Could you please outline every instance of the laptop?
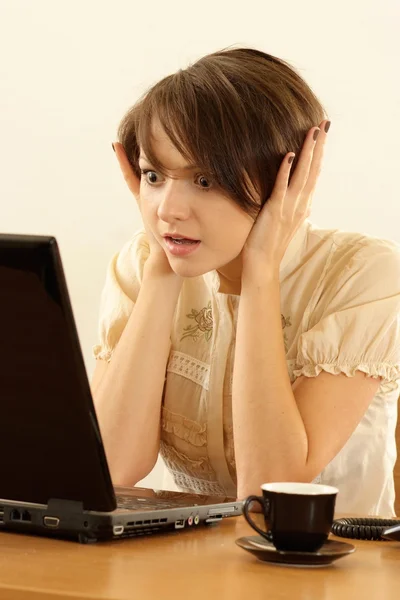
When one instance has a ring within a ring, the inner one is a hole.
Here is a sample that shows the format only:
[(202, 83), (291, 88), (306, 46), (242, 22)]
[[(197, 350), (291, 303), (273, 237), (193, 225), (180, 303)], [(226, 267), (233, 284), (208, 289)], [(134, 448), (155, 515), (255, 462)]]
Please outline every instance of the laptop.
[(72, 539), (84, 543), (150, 534), (167, 530), (181, 530), (211, 524), (242, 513), (242, 503), (233, 498), (211, 497), (172, 491), (113, 487), (96, 415), (71, 305), (57, 241), (54, 236), (0, 234), (0, 451), (1, 455), (0, 498), (0, 530)]

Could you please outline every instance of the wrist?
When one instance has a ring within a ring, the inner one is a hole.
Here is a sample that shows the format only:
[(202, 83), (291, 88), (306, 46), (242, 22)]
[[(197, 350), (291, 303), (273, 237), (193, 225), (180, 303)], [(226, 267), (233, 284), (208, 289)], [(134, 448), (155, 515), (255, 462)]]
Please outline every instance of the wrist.
[(170, 285), (180, 288), (182, 286), (184, 278), (177, 275), (173, 272), (170, 268), (167, 270), (164, 265), (161, 265), (155, 261), (154, 262), (150, 259), (145, 262), (143, 273), (143, 281), (148, 280), (158, 280), (162, 281), (166, 285)]
[(242, 278), (242, 289), (255, 287), (259, 288), (263, 287), (280, 286), (280, 272), (279, 268), (271, 268), (264, 265), (263, 268), (249, 270), (243, 271)]

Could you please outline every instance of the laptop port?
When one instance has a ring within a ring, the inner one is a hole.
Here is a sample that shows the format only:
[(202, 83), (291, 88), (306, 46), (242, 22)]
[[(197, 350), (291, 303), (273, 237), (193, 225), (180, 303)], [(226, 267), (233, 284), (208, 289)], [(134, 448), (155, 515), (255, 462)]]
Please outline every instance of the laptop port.
[(54, 528), (58, 528), (60, 520), (58, 519), (60, 518), (50, 516), (46, 516), (43, 518), (43, 522), (46, 527), (56, 529)]
[(29, 522), (31, 522), (31, 515), (29, 511), (26, 510), (22, 512), (22, 516), (21, 517), (22, 521)]
[(185, 521), (186, 520), (183, 519), (175, 521), (175, 529), (180, 529), (185, 527)]
[(21, 512), (16, 509), (15, 509), (11, 511), (11, 513), (10, 517), (12, 521), (17, 521), (21, 520)]
[(124, 526), (120, 525), (119, 526), (115, 526), (113, 527), (113, 531), (114, 535), (120, 535), (122, 534), (124, 530)]
[[(208, 511), (208, 515), (210, 516), (219, 515), (221, 508), (213, 508)], [(236, 508), (237, 507), (231, 506), (226, 506), (228, 507), (224, 507), (224, 514), (228, 513), (232, 513), (235, 512)]]
[(160, 523), (167, 523), (168, 519), (166, 518), (162, 518), (161, 520), (160, 518)]
[(218, 522), (222, 520), (222, 515), (213, 515), (215, 516), (208, 517), (205, 521), (206, 524), (209, 524), (214, 522)]

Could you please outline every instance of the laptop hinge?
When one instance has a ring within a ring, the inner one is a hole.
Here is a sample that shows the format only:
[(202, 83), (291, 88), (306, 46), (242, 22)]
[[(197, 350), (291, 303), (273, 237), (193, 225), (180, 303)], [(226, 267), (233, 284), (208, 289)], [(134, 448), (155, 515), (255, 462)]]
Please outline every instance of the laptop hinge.
[(81, 515), (84, 511), (83, 502), (61, 499), (57, 499), (53, 498), (48, 501), (48, 512), (56, 514), (77, 514)]

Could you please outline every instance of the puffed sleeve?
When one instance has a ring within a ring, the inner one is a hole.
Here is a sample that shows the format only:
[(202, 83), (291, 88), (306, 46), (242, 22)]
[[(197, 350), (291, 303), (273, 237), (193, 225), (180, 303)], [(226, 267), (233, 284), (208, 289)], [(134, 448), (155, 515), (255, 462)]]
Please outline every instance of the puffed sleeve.
[(135, 233), (131, 240), (122, 247), (121, 251), (113, 256), (107, 268), (105, 284), (101, 295), (99, 315), (98, 334), (99, 343), (93, 347), (92, 353), (95, 358), (109, 361), (126, 325), (137, 298), (143, 278), (144, 265), (150, 253), (149, 245), (145, 229)]
[(354, 252), (349, 260), (340, 265), (335, 277), (327, 271), (306, 331), (299, 336), (296, 364), (293, 372), (296, 378), (301, 375), (313, 378), (323, 371), (333, 374), (343, 373), (351, 378), (358, 369), (374, 378), (382, 377), (381, 392), (385, 393), (394, 390), (398, 385), (397, 381), (400, 377), (400, 247), (393, 242), (372, 238), (370, 242), (363, 245)]

